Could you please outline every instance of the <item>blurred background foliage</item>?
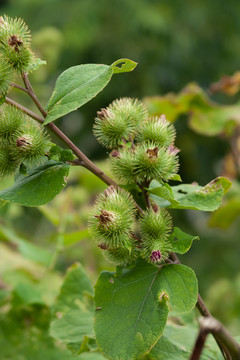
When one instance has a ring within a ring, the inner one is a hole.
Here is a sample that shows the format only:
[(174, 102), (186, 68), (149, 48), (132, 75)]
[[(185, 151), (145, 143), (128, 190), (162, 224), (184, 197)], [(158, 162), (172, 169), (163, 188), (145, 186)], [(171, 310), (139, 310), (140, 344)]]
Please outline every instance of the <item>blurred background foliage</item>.
[[(143, 98), (152, 114), (165, 113), (169, 120), (175, 122), (177, 133), (176, 145), (180, 148), (180, 173), (184, 183), (197, 182), (202, 185), (221, 175), (228, 176), (233, 182), (232, 188), (227, 195), (220, 210), (211, 215), (196, 211), (171, 211), (176, 225), (188, 232), (201, 238), (181, 260), (194, 269), (199, 280), (200, 291), (214, 315), (224, 322), (236, 335), (240, 328), (240, 273), (239, 268), (240, 240), (240, 221), (239, 146), (239, 124), (240, 118), (239, 81), (237, 76), (211, 86), (224, 76), (231, 75), (239, 70), (240, 46), (240, 24), (239, 20), (240, 4), (239, 0), (210, 2), (201, 0), (170, 1), (165, 0), (98, 0), (1, 0), (1, 14), (22, 17), (31, 29), (33, 48), (39, 58), (47, 61), (47, 66), (42, 66), (29, 77), (43, 105), (47, 104), (58, 75), (70, 66), (86, 63), (99, 63), (110, 64), (119, 58), (126, 57), (138, 62), (137, 68), (131, 73), (115, 76), (105, 90), (79, 110), (55, 122), (92, 160), (100, 161), (99, 166), (109, 174), (106, 158), (106, 151), (97, 144), (91, 130), (96, 111), (107, 105), (116, 98), (125, 96)], [(99, 270), (113, 268), (103, 257), (101, 252), (89, 238), (86, 230), (88, 215), (96, 195), (107, 186), (83, 169), (72, 168), (67, 188), (50, 203), (39, 208), (26, 208), (9, 204), (0, 209), (0, 290), (0, 306), (9, 310), (14, 305), (18, 316), (27, 312), (29, 318), (33, 317), (35, 306), (43, 312), (43, 323), (39, 324), (40, 319), (34, 319), (37, 329), (47, 327), (48, 312), (61, 283), (61, 278), (67, 267), (76, 261), (82, 262), (94, 284)], [(25, 95), (16, 90), (10, 96), (36, 111)], [(0, 183), (1, 189), (7, 187), (12, 180), (8, 179)], [(8, 337), (7, 328), (3, 326), (0, 335)], [(52, 350), (52, 339), (43, 342)], [(15, 341), (10, 339), (9, 354)], [(58, 358), (58, 352), (50, 358)]]

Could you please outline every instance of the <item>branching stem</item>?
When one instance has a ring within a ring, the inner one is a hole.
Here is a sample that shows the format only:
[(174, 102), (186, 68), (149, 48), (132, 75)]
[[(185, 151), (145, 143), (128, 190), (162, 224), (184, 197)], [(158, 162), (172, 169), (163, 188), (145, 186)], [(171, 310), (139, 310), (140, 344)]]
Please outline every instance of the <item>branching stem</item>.
[(190, 360), (199, 360), (207, 337), (209, 333), (212, 333), (214, 337), (222, 346), (226, 355), (229, 360), (240, 360), (240, 346), (221, 323), (211, 316), (207, 317), (200, 318), (200, 328), (198, 336), (196, 340)]

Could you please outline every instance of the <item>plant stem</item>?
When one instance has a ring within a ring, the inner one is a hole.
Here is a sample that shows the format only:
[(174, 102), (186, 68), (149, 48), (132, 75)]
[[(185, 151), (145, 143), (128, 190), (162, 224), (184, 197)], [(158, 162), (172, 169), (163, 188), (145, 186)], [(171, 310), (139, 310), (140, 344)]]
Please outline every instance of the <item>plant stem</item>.
[(240, 346), (231, 335), (227, 330), (221, 323), (211, 316), (208, 317), (204, 317), (200, 319), (200, 328), (199, 332), (190, 360), (199, 360), (208, 334), (212, 333), (215, 338), (219, 341), (224, 349), (224, 352), (229, 360), (240, 360)]
[(11, 82), (10, 86), (11, 84), (11, 86), (23, 91), (27, 93), (28, 93), (28, 90), (25, 88), (13, 82)]
[(28, 74), (25, 72), (22, 73), (22, 78), (25, 85), (27, 91), (29, 95), (32, 99), (35, 104), (43, 116), (45, 118), (47, 115), (47, 113), (42, 106), (37, 97), (34, 91), (28, 78)]

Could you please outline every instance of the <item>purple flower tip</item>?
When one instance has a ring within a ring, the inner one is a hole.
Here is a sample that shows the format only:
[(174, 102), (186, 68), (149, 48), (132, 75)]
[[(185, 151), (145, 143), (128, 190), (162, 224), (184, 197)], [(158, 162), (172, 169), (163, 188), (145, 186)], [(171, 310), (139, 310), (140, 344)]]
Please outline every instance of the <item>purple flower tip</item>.
[(161, 256), (160, 250), (156, 250), (158, 251), (153, 251), (150, 257), (151, 261), (153, 262), (157, 262), (161, 259), (162, 255)]
[(180, 149), (179, 149), (173, 145), (170, 145), (168, 148), (169, 153), (173, 155), (175, 155), (179, 153), (180, 151)]

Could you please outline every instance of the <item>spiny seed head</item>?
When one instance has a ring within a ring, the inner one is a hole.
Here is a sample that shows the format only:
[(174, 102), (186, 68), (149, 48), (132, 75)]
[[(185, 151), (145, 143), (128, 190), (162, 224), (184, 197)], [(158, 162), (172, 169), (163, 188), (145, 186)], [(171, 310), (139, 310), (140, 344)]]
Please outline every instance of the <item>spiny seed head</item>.
[(15, 173), (20, 163), (20, 161), (14, 157), (9, 148), (5, 147), (0, 147), (0, 178), (11, 175)]
[(16, 143), (14, 149), (12, 146), (12, 151), (15, 156), (21, 159), (21, 161), (27, 161), (31, 163), (39, 161), (49, 150), (51, 145), (46, 134), (44, 132), (42, 128), (38, 125), (30, 120), (25, 124), (24, 128), (19, 131), (19, 135), (16, 139)]
[(124, 266), (129, 265), (135, 262), (138, 256), (139, 256), (139, 252), (136, 247), (135, 248), (133, 244), (133, 248), (129, 249), (125, 247), (120, 247), (110, 250), (108, 250), (104, 251), (104, 254), (107, 259), (110, 262), (118, 266)]
[(0, 50), (4, 58), (9, 65), (14, 69), (18, 71), (26, 71), (28, 67), (33, 59), (33, 54), (30, 48), (30, 44), (31, 38), (30, 33), (27, 26), (22, 19), (18, 18), (13, 19), (6, 16), (1, 18), (0, 31)]
[(141, 256), (148, 261), (153, 262), (160, 262), (165, 260), (171, 250), (171, 244), (169, 239), (170, 232), (172, 228), (172, 223), (171, 218), (168, 212), (164, 209), (152, 209), (145, 212), (140, 221), (141, 243)]
[(93, 236), (102, 247), (106, 247), (107, 249), (111, 249), (123, 246), (129, 249), (132, 245), (132, 240), (131, 233), (133, 225), (135, 209), (133, 199), (123, 190), (118, 190), (111, 186), (105, 192), (98, 197), (92, 214), (89, 221), (90, 234)]
[(159, 145), (157, 146), (168, 146), (174, 143), (176, 132), (174, 127), (171, 123), (167, 121), (167, 120), (164, 114), (159, 117), (154, 116), (148, 118), (143, 122), (140, 125), (138, 131), (137, 137), (136, 137), (138, 142), (153, 142), (157, 144)]
[(110, 161), (111, 169), (113, 173), (119, 181), (123, 184), (127, 184), (134, 183), (135, 181), (134, 168), (135, 160), (135, 156), (134, 152), (130, 149), (122, 149), (116, 152), (116, 150), (113, 151), (110, 155)]
[(137, 181), (141, 182), (146, 181), (150, 181), (153, 179), (160, 181), (168, 181), (177, 173), (179, 165), (178, 164), (178, 159), (175, 153), (164, 147), (159, 148), (156, 143), (143, 143), (136, 146), (135, 154), (134, 159), (134, 167), (133, 172), (135, 177)]
[(166, 210), (162, 208), (158, 208), (157, 212), (154, 212), (157, 210), (150, 209), (152, 210), (145, 211), (140, 221), (141, 233), (142, 239), (147, 239), (151, 238), (154, 239), (158, 239), (159, 237), (164, 240), (166, 240), (169, 236), (169, 234), (172, 228), (172, 222), (170, 214)]
[(6, 146), (15, 143), (18, 135), (23, 126), (25, 126), (26, 118), (22, 111), (19, 110), (15, 107), (7, 104), (3, 104), (0, 109), (0, 137), (1, 143), (5, 145)]
[(98, 141), (104, 146), (108, 148), (118, 148), (124, 140), (127, 141), (136, 133), (139, 122), (143, 121), (147, 115), (147, 111), (145, 105), (137, 99), (124, 98), (116, 100), (105, 109), (101, 109), (97, 114), (93, 128), (93, 131)]
[(25, 43), (25, 45), (29, 46), (31, 41), (31, 37), (30, 32), (27, 25), (26, 24), (21, 18), (11, 18), (5, 15), (1, 17), (0, 28), (0, 40), (3, 41), (10, 41), (11, 37), (15, 37), (19, 41), (23, 43)]
[(1, 104), (1, 99), (5, 97), (10, 90), (11, 88), (11, 83), (13, 80), (14, 75), (12, 70), (9, 65), (5, 62), (2, 56), (0, 54), (0, 102)]

